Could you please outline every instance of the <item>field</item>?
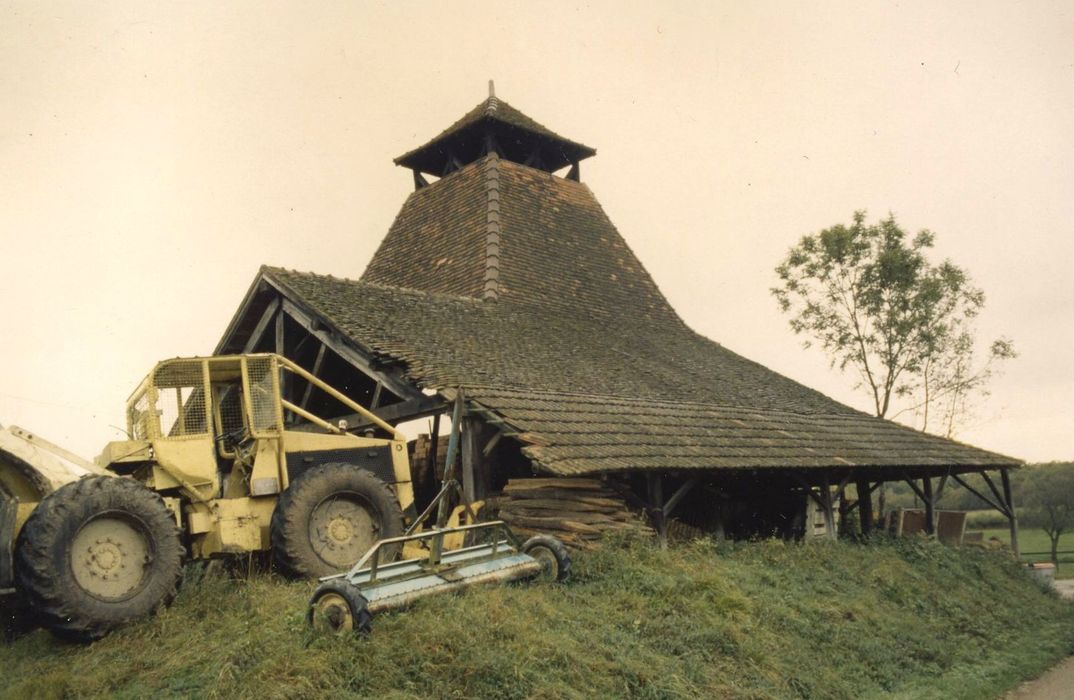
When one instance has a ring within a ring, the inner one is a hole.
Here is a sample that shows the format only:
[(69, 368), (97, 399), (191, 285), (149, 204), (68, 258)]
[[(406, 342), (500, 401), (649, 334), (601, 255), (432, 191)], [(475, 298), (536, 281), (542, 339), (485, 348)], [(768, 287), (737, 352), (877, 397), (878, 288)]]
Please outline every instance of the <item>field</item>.
[[(1019, 528), (1019, 546), (1022, 553), (1022, 559), (1028, 562), (1045, 562), (1050, 561), (1050, 541), (1046, 533), (1038, 528)], [(1074, 578), (1074, 533), (1064, 533), (1059, 539), (1059, 564), (1057, 568), (1057, 578)], [(1010, 535), (1008, 528), (991, 528), (983, 530), (985, 540), (994, 537), (1009, 545)], [(1065, 551), (1070, 553), (1061, 554)]]
[(170, 610), (88, 646), (64, 645), (40, 630), (0, 648), (0, 697), (135, 697), (152, 696), (292, 698), (314, 697), (645, 698), (991, 698), (1074, 651), (1074, 608), (1038, 586), (1004, 553), (969, 547), (955, 550), (920, 539), (861, 544), (820, 542), (799, 545), (770, 541), (725, 546), (703, 541), (662, 551), (645, 542), (622, 542), (576, 559), (576, 577), (568, 584), (498, 586), (423, 601), (409, 610), (378, 616), (369, 639), (312, 635), (304, 625), (310, 583), (285, 583), (265, 573), (248, 579), (193, 575)]

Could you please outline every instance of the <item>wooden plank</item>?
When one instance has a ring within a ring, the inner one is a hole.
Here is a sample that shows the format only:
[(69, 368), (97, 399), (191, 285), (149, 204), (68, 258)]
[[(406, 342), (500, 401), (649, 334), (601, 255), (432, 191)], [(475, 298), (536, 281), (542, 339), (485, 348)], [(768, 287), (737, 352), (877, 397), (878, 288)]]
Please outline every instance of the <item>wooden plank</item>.
[(510, 507), (516, 504), (520, 507), (534, 508), (547, 507), (543, 504), (553, 504), (557, 507), (564, 508), (576, 508), (580, 510), (629, 510), (621, 499), (591, 497), (565, 498), (545, 498), (539, 497), (517, 499), (511, 498), (506, 500), (505, 507)]
[(605, 484), (600, 480), (581, 478), (527, 478), (510, 480), (504, 490), (508, 492), (539, 488), (550, 487), (572, 489), (605, 489)]

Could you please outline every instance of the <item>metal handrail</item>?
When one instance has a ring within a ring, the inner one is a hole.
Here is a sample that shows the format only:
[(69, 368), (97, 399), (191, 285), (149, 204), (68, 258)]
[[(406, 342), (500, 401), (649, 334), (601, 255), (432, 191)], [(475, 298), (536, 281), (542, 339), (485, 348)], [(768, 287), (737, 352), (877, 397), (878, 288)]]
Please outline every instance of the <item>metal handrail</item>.
[(391, 434), (393, 440), (400, 440), (405, 439), (405, 435), (366, 408), (321, 380), (311, 373), (287, 358), (279, 355), (274, 355), (281, 368), (288, 370), (316, 386), (374, 424)]
[[(480, 530), (499, 529), (506, 535), (506, 539), (517, 548), (519, 544), (517, 538), (504, 521), (497, 520), (443, 529), (438, 528), (423, 532), (383, 539), (377, 542), (351, 569), (346, 576), (350, 576), (369, 566), (369, 583), (374, 583), (377, 579), (377, 573), (380, 566), (380, 553), (382, 547), (390, 545), (428, 539), (435, 540), (427, 558), (427, 565), (434, 566), (439, 564), (442, 553), (442, 543), (444, 534), (455, 533), (463, 533)], [(501, 543), (495, 538), (491, 544), (490, 554), (495, 556)]]

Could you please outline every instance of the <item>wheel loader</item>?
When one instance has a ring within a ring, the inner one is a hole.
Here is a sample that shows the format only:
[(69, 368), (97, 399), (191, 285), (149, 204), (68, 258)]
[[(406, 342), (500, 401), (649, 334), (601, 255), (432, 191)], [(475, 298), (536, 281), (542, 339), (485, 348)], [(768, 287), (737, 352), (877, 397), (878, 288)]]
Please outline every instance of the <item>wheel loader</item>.
[[(405, 436), (360, 405), (284, 357), (272, 354), (241, 355), (172, 359), (158, 363), (134, 391), (127, 403), (127, 439), (108, 443), (94, 464), (19, 428), (0, 429), (0, 590), (15, 591), (43, 625), (62, 637), (91, 640), (128, 621), (151, 613), (174, 598), (186, 558), (207, 559), (220, 555), (270, 551), (277, 567), (296, 577), (322, 577), (349, 570), (378, 540), (393, 539), (418, 528)], [(372, 429), (360, 436), (326, 420), (281, 396), (281, 382), (302, 382), (367, 420)], [(394, 558), (409, 542), (382, 545), (379, 557)], [(458, 526), (461, 509), (455, 509), (451, 523)], [(448, 548), (462, 544), (460, 533)]]

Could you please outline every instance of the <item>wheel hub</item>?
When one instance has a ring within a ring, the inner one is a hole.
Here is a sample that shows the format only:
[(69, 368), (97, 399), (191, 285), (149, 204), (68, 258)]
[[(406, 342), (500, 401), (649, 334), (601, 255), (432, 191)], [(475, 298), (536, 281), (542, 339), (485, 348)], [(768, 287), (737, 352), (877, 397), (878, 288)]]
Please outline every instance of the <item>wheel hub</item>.
[(353, 629), (353, 617), (346, 600), (340, 595), (336, 593), (326, 593), (318, 598), (313, 605), (313, 622), (315, 627), (332, 631), (349, 630)]
[(82, 527), (72, 542), (70, 562), (76, 583), (91, 596), (108, 601), (116, 601), (127, 597), (141, 586), (150, 557), (147, 537), (128, 519), (106, 515), (92, 519)]
[(315, 508), (310, 518), (310, 537), (313, 548), (319, 557), (335, 568), (341, 570), (353, 565), (376, 541), (379, 529), (374, 515), (364, 502), (348, 494), (335, 496), (324, 501)]

